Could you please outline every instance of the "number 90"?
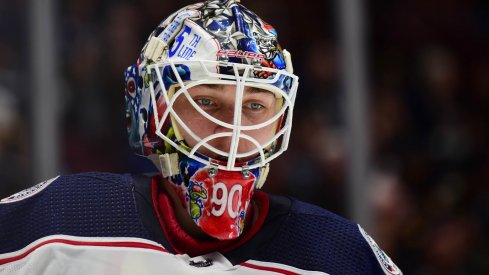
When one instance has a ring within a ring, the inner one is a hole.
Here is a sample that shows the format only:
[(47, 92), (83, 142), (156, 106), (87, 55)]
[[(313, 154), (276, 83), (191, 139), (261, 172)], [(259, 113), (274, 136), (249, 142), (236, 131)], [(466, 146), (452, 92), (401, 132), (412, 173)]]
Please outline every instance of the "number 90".
[[(222, 215), (227, 208), (229, 217), (235, 219), (241, 206), (242, 190), (242, 186), (238, 184), (232, 186), (229, 191), (224, 183), (219, 182), (214, 185), (213, 189), (213, 193), (211, 199), (213, 206), (211, 212), (213, 215), (218, 217)], [(236, 209), (233, 209), (233, 201), (237, 200)], [(223, 190), (220, 193), (219, 190)], [(235, 195), (237, 197), (235, 200)]]

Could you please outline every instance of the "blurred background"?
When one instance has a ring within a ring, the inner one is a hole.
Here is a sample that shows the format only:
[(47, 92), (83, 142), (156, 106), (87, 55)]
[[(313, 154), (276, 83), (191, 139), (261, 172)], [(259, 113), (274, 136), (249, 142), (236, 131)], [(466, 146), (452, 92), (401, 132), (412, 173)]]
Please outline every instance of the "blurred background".
[[(481, 0), (409, 1), (379, 1), (364, 1), (361, 9), (365, 60), (365, 118), (367, 149), (364, 188), (361, 194), (369, 211), (367, 230), (406, 274), (489, 274), (489, 3)], [(76, 0), (54, 1), (1, 0), (0, 5), (0, 199), (55, 175), (89, 171), (136, 172), (142, 169), (141, 161), (133, 156), (127, 145), (123, 101), (123, 69), (135, 62), (139, 52), (153, 28), (172, 12), (193, 1), (166, 1), (162, 0), (114, 1)], [(352, 153), (345, 107), (345, 50), (340, 1), (294, 0), (241, 1), (278, 29), (281, 44), (293, 54), (295, 72), (300, 78), (291, 142), (287, 153), (274, 161), (265, 189), (274, 193), (289, 194), (355, 220), (351, 205), (350, 174)], [(56, 91), (45, 96), (37, 94), (37, 83), (42, 83), (44, 70), (35, 62), (45, 55), (36, 49), (50, 44), (47, 55), (52, 62)], [(52, 33), (39, 33), (34, 2), (51, 8), (49, 18), (53, 25)], [(51, 134), (41, 139), (38, 134), (44, 112), (54, 116)], [(38, 169), (50, 163), (57, 171), (44, 173)], [(45, 139), (55, 140), (56, 148), (45, 147)]]

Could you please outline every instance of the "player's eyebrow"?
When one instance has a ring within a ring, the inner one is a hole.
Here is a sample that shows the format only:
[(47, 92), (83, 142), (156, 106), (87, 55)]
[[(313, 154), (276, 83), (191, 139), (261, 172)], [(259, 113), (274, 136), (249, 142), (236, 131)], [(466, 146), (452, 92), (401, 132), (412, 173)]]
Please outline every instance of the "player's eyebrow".
[[(249, 93), (254, 94), (269, 93), (273, 95), (274, 93), (268, 90), (255, 87), (249, 87), (249, 89), (244, 90)], [(226, 84), (200, 84), (210, 89), (215, 90), (223, 90)]]
[(250, 91), (252, 93), (256, 93), (269, 92), (266, 90), (254, 87), (249, 87), (251, 88), (247, 91)]
[(217, 90), (221, 90), (223, 89), (225, 84), (200, 84), (210, 89)]
[(249, 93), (254, 94), (269, 94), (274, 95), (274, 93), (273, 92), (268, 90), (255, 87), (250, 87), (250, 89), (248, 91)]

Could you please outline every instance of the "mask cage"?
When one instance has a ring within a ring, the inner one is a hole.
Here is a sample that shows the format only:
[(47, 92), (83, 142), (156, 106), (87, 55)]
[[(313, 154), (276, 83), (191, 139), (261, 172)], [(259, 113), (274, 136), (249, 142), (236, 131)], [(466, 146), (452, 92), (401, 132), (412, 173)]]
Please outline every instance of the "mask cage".
[[(166, 142), (183, 154), (206, 165), (229, 171), (241, 171), (244, 165), (249, 169), (261, 167), (277, 157), (287, 149), (292, 125), (292, 114), (298, 83), (298, 77), (283, 70), (253, 65), (218, 61), (188, 61), (178, 62), (170, 61), (168, 62), (152, 64), (147, 66), (147, 72), (149, 76), (148, 83), (150, 92), (157, 135)], [(197, 105), (189, 94), (188, 89), (203, 84), (216, 84), (235, 85), (236, 89), (234, 107), (233, 124), (227, 123), (212, 116)], [(267, 90), (284, 99), (280, 110), (271, 118), (261, 123), (254, 125), (241, 125), (242, 102), (245, 85)], [(183, 122), (173, 108), (176, 99), (183, 95), (201, 115), (216, 124), (231, 130), (230, 132), (223, 132), (212, 134), (206, 137), (199, 137)], [(190, 149), (186, 146), (178, 143), (165, 135), (162, 131), (171, 117), (198, 143)], [(274, 136), (261, 145), (256, 139), (241, 131), (256, 130), (275, 122), (280, 121), (282, 126), (276, 132)], [(208, 144), (211, 140), (230, 136), (231, 142), (228, 153)], [(228, 159), (226, 163), (215, 161), (199, 153), (198, 149), (203, 146), (212, 152)], [(237, 152), (240, 139), (248, 140), (257, 148), (243, 153)], [(156, 99), (162, 95), (166, 107), (163, 114), (159, 114)], [(258, 153), (257, 157), (243, 164), (235, 160), (248, 157)], [(178, 85), (179, 90), (170, 97), (168, 91), (174, 85)], [(267, 150), (274, 144), (280, 147), (273, 150)]]

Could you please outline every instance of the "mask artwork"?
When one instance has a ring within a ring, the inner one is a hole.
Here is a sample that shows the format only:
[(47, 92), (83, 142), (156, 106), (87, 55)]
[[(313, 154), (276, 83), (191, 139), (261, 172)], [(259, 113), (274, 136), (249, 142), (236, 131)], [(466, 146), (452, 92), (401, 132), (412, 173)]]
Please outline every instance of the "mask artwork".
[(253, 170), (245, 174), (235, 171), (227, 171), (215, 170), (203, 167), (200, 163), (194, 161), (180, 162), (180, 174), (172, 178), (172, 185), (176, 191), (188, 212), (196, 224), (207, 234), (218, 239), (233, 239), (239, 237), (243, 231), (245, 220), (257, 178)]

